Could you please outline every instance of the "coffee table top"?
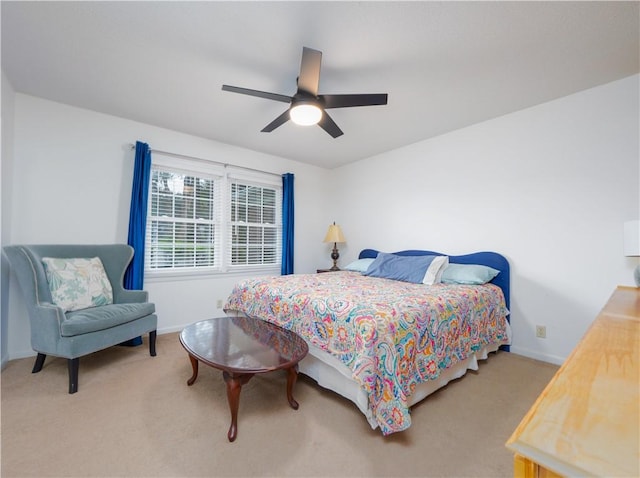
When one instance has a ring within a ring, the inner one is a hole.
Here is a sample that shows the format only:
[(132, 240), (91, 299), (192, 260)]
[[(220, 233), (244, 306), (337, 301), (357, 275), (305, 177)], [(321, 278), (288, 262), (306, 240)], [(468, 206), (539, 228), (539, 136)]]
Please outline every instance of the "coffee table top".
[(194, 357), (206, 364), (225, 371), (239, 373), (260, 373), (280, 369), (288, 368), (298, 363), (308, 352), (308, 346), (302, 338), (293, 332), (259, 319), (248, 317), (221, 317), (197, 322), (186, 327), (180, 334), (180, 340), (184, 348)]

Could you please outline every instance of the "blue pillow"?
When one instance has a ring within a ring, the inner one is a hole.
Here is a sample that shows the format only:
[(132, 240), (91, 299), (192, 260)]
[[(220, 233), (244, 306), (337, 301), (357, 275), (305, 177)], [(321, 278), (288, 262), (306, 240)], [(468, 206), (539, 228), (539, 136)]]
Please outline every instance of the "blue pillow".
[(477, 285), (484, 284), (489, 282), (501, 272), (488, 266), (472, 264), (456, 264), (450, 263), (442, 273), (441, 282), (448, 284), (466, 284)]
[(344, 270), (364, 273), (368, 268), (374, 260), (373, 258), (365, 258), (363, 259), (359, 259), (352, 262), (344, 268)]
[(423, 283), (425, 274), (431, 263), (437, 256), (433, 255), (423, 256), (403, 256), (387, 253), (379, 252), (376, 258), (364, 273), (364, 275), (391, 279), (415, 283)]

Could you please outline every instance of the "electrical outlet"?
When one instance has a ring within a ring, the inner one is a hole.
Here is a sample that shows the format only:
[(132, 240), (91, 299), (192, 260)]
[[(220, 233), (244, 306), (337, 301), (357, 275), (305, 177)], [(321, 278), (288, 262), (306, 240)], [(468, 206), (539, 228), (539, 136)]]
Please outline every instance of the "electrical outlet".
[(541, 338), (546, 338), (546, 326), (541, 325), (537, 325), (536, 328), (536, 337)]
[(218, 299), (216, 305), (218, 309), (221, 309), (223, 307), (223, 303), (222, 299)]

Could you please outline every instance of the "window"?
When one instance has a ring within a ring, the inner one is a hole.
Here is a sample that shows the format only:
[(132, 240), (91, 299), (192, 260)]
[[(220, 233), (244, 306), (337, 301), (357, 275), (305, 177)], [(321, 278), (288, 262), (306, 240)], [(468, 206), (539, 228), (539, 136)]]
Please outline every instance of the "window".
[(231, 182), (231, 262), (232, 266), (263, 264), (277, 265), (279, 256), (278, 250), (279, 240), (279, 227), (276, 221), (278, 204), (281, 209), (281, 201), (276, 201), (276, 190), (270, 187), (266, 187), (244, 184), (240, 182)]
[(170, 159), (163, 157), (158, 159), (154, 156), (151, 174), (146, 236), (145, 269), (149, 274), (190, 273), (210, 273), (269, 268), (279, 270), (281, 260), (282, 200), (282, 187), (278, 177), (269, 174), (249, 173), (220, 166), (201, 164), (194, 161)]

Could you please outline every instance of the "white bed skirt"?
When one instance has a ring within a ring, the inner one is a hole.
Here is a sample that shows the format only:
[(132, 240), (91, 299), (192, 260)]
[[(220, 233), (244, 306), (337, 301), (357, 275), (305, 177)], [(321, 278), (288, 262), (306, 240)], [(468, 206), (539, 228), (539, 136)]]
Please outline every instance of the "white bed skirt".
[[(299, 364), (299, 372), (311, 377), (321, 386), (335, 392), (352, 401), (365, 416), (372, 428), (376, 429), (378, 425), (369, 406), (367, 394), (352, 377), (351, 370), (336, 358), (330, 355), (313, 345), (309, 345), (309, 353)], [(489, 353), (498, 350), (501, 344), (492, 344), (478, 351), (466, 360), (456, 364), (443, 371), (436, 380), (426, 382), (418, 385), (409, 400), (408, 406), (416, 404), (451, 381), (461, 377), (466, 374), (468, 370), (478, 370), (478, 360), (487, 359)]]

